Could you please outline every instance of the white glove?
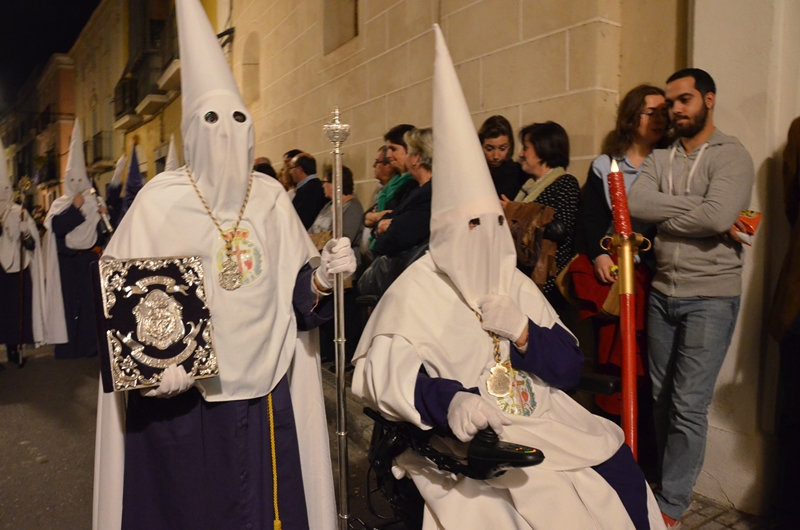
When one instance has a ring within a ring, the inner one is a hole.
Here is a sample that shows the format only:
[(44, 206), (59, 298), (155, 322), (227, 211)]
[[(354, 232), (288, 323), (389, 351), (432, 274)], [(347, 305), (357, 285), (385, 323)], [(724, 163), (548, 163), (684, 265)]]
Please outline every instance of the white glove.
[(322, 250), (321, 257), (321, 263), (315, 272), (316, 284), (325, 291), (331, 291), (334, 281), (334, 274), (339, 273), (344, 273), (344, 279), (350, 276), (356, 271), (356, 259), (349, 238), (343, 237), (337, 240), (331, 240), (326, 243)]
[(476, 300), (482, 316), (482, 326), (484, 330), (493, 332), (514, 342), (520, 338), (528, 324), (528, 319), (521, 311), (510, 297), (503, 295), (486, 295)]
[(480, 396), (470, 392), (458, 391), (449, 405), (447, 417), (448, 423), (455, 436), (463, 442), (469, 442), (479, 431), (489, 426), (499, 435), (503, 432), (504, 426), (512, 423), (510, 418), (506, 417), (501, 411), (487, 402)]
[(170, 398), (187, 391), (194, 385), (195, 379), (186, 372), (184, 368), (173, 364), (167, 367), (162, 374), (162, 380), (158, 387), (140, 391), (144, 397), (151, 397)]

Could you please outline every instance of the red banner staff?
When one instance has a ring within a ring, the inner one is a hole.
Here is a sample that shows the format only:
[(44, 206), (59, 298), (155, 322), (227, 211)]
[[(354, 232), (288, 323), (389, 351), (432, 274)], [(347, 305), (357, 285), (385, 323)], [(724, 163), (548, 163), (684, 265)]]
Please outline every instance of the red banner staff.
[(620, 336), (622, 343), (622, 362), (621, 371), (622, 393), (622, 426), (626, 442), (632, 450), (634, 458), (638, 458), (637, 439), (637, 419), (638, 418), (636, 368), (635, 287), (634, 255), (638, 253), (641, 245), (646, 241), (648, 250), (651, 243), (640, 234), (632, 232), (624, 178), (616, 161), (612, 159), (608, 182), (614, 223), (615, 235), (603, 239), (601, 244), (605, 249), (616, 254), (618, 258), (618, 274), (620, 305)]

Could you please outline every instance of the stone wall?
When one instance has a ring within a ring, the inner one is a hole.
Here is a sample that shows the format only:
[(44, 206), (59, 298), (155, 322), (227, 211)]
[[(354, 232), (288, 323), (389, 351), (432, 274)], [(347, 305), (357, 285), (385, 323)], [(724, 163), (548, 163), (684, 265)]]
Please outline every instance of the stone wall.
[[(687, 24), (678, 7), (687, 1), (650, 2), (645, 8), (632, 0), (367, 0), (358, 1), (359, 35), (326, 56), (323, 52), (323, 0), (246, 0), (234, 1), (231, 24), (237, 29), (232, 56), (233, 69), (257, 123), (256, 154), (280, 161), (282, 153), (296, 147), (327, 159), (330, 145), (320, 132), (335, 104), (339, 106), (353, 133), (345, 145), (345, 163), (355, 171), (358, 193), (364, 200), (374, 189), (371, 164), (384, 133), (398, 122), (426, 126), (432, 123), (433, 23), (439, 22), (444, 32), (477, 128), (491, 114), (504, 114), (515, 128), (535, 121), (556, 120), (571, 134), (572, 172), (583, 181), (591, 161), (599, 153), (602, 137), (612, 128), (620, 91), (644, 81), (660, 83), (686, 59), (675, 48)], [(648, 27), (649, 39), (639, 36)]]
[(695, 490), (704, 495), (750, 513), (766, 513), (772, 508), (774, 476), (780, 465), (776, 458), (774, 432), (775, 397), (779, 359), (776, 342), (765, 331), (768, 313), (790, 233), (784, 210), (780, 168), (789, 125), (800, 113), (800, 68), (797, 61), (797, 50), (800, 45), (800, 4), (793, 0), (765, 0), (756, 4), (745, 0), (705, 0), (695, 3), (691, 61), (694, 66), (707, 70), (715, 79), (717, 86), (715, 124), (724, 132), (737, 137), (752, 156), (756, 173), (750, 208), (763, 212), (764, 218), (753, 247), (746, 248), (741, 305), (735, 333), (717, 382), (714, 399), (709, 411), (709, 432), (705, 463)]

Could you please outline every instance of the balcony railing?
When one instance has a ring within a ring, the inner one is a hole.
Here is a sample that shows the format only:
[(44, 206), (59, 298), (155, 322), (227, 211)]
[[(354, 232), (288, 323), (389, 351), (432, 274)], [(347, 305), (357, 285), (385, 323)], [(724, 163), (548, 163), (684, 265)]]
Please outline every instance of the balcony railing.
[(114, 104), (115, 110), (115, 119), (118, 119), (127, 114), (132, 114), (139, 101), (137, 95), (137, 85), (136, 80), (129, 75), (122, 78), (117, 84), (115, 88)]
[(147, 96), (151, 94), (162, 94), (166, 93), (158, 88), (158, 80), (163, 71), (164, 67), (161, 62), (162, 57), (157, 51), (144, 51), (136, 60), (131, 63), (129, 70), (118, 83), (115, 89), (115, 121), (127, 114), (133, 114), (138, 104)]
[(102, 131), (95, 134), (92, 139), (92, 152), (91, 163), (96, 163), (102, 161), (111, 161), (113, 158), (112, 148), (113, 136), (111, 132), (106, 131)]

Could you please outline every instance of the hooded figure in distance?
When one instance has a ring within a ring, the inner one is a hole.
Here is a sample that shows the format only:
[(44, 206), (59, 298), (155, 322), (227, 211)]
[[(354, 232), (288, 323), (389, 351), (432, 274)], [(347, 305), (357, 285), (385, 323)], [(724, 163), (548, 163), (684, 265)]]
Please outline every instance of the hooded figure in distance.
[[(7, 165), (4, 147), (0, 143), (0, 298), (3, 302), (0, 306), (0, 344), (6, 344), (8, 360), (13, 363), (20, 362), (18, 348), (18, 344), (39, 344), (43, 342), (44, 273), (38, 231), (35, 223), (27, 211), (13, 201), (13, 188), (7, 173)], [(20, 268), (22, 270), (23, 292), (20, 294)], [(20, 334), (20, 323), (22, 323), (22, 338)]]
[[(95, 475), (94, 525), (99, 529), (271, 528), (278, 518), (285, 529), (334, 529), (336, 524), (331, 465), (315, 335), (297, 332), (313, 329), (333, 316), (330, 292), (334, 273), (353, 274), (356, 264), (348, 239), (329, 242), (319, 257), (282, 186), (275, 179), (253, 171), (254, 126), (212, 28), (199, 0), (177, 0), (183, 107), (182, 129), (185, 167), (157, 175), (143, 187), (105, 250), (112, 258), (200, 256), (204, 267), (206, 295), (213, 322), (219, 377), (195, 381), (179, 366), (168, 366), (157, 389), (129, 392), (126, 407), (120, 394), (99, 395)], [(277, 500), (274, 496), (272, 449), (277, 461)], [(274, 448), (270, 437), (269, 407), (274, 409)]]
[(104, 201), (96, 195), (87, 174), (84, 157), (83, 144), (79, 120), (75, 119), (63, 186), (64, 194), (52, 203), (45, 219), (46, 237), (46, 276), (45, 343), (55, 344), (55, 359), (71, 359), (97, 355), (97, 341), (90, 267), (99, 257), (96, 247), (102, 243), (101, 238), (103, 228), (101, 215), (107, 212)]
[[(576, 342), (533, 281), (517, 270), (515, 249), (442, 33), (436, 25), (436, 58), (434, 78), (434, 158), (430, 250), (393, 283), (372, 314), (354, 357), (353, 393), (391, 419), (410, 422), (423, 429), (450, 429), (456, 438), (441, 439), (456, 453), (465, 453), (465, 444), (481, 429), (491, 426), (501, 439), (542, 449), (545, 459), (539, 466), (509, 470), (498, 478), (480, 481), (438, 470), (435, 464), (408, 449), (394, 464), (413, 480), (425, 501), (423, 528), (554, 530), (568, 529), (624, 530), (665, 529), (659, 509), (617, 426), (588, 412), (561, 390), (576, 386), (584, 358)], [(507, 379), (505, 392), (488, 380), (498, 374)]]

